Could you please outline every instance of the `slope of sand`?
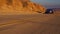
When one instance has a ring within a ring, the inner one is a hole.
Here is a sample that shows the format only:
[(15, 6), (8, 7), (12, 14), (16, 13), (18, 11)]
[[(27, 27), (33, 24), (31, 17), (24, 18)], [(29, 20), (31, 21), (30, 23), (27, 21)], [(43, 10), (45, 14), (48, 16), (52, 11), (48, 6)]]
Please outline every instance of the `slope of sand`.
[[(0, 15), (0, 34), (60, 34), (60, 15), (59, 15), (60, 14), (59, 12), (60, 12), (60, 11), (56, 11), (54, 14), (32, 14), (32, 15)], [(59, 13), (59, 14), (58, 13)]]
[(37, 14), (35, 13), (40, 12), (44, 13), (46, 9), (46, 8), (41, 5), (34, 3), (29, 0), (0, 0), (0, 15), (13, 15), (26, 14)]

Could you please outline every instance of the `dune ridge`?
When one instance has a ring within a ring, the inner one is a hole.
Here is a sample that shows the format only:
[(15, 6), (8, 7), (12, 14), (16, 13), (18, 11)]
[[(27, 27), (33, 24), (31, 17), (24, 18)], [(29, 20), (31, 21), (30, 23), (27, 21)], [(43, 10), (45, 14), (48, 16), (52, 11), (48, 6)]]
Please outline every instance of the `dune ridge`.
[(29, 0), (0, 0), (0, 16), (2, 14), (3, 15), (7, 15), (16, 14), (14, 15), (19, 14), (36, 14), (38, 12), (44, 13), (46, 9), (46, 8), (41, 5), (34, 3)]

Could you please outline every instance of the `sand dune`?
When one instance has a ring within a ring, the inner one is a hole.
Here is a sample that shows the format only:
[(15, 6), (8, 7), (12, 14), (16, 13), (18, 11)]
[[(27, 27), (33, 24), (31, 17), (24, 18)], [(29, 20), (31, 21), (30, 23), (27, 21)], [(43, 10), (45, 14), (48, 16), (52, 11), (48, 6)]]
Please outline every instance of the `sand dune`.
[(46, 9), (46, 8), (41, 5), (34, 3), (29, 0), (0, 0), (0, 15), (14, 15), (18, 14), (16, 15), (21, 14), (37, 14), (35, 13), (40, 12), (44, 13)]

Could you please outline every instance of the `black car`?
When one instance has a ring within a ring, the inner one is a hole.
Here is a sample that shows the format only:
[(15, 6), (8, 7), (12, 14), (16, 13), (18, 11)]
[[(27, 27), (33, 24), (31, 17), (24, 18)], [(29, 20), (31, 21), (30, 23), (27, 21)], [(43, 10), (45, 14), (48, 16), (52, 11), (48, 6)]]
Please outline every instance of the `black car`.
[(46, 14), (53, 14), (53, 11), (55, 10), (51, 9), (47, 9), (45, 13)]

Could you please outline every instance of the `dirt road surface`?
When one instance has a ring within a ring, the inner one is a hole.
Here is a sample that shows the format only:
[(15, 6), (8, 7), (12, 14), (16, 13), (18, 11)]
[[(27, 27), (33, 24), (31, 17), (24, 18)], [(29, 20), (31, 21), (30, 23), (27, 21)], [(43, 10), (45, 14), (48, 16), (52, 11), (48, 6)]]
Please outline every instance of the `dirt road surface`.
[(58, 14), (36, 14), (32, 15), (0, 15), (0, 34), (60, 34), (60, 15)]

